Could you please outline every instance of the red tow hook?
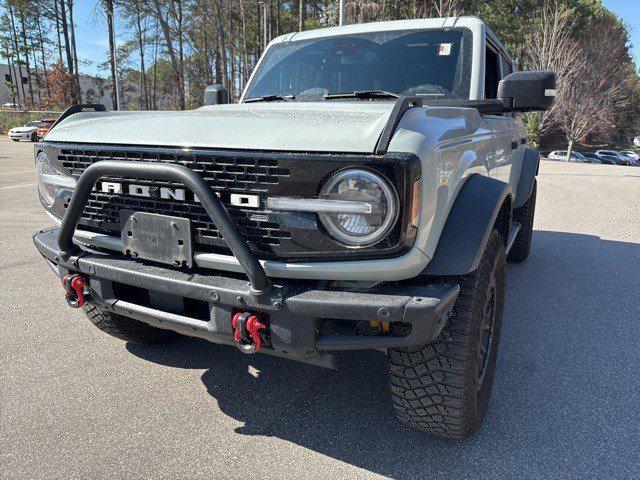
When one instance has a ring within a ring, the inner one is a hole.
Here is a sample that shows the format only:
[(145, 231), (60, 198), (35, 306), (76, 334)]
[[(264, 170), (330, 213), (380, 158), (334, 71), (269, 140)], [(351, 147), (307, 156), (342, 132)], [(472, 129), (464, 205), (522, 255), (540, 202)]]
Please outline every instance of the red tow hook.
[(263, 330), (267, 327), (261, 322), (257, 316), (248, 312), (239, 312), (234, 315), (232, 319), (233, 334), (234, 340), (238, 345), (239, 349), (244, 353), (249, 354), (257, 353), (260, 349), (262, 344), (262, 339), (258, 330)]
[(85, 293), (84, 293), (87, 283), (83, 277), (77, 274), (70, 274), (65, 276), (61, 279), (61, 283), (65, 290), (65, 299), (70, 307), (75, 308), (81, 308), (85, 302)]

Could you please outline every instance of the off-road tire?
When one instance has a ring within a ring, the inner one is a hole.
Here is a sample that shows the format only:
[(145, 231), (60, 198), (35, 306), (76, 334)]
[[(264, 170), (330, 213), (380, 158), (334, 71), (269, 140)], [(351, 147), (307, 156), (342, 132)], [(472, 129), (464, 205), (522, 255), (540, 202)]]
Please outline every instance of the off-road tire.
[(36, 132), (33, 132), (30, 138), (31, 143), (32, 142), (37, 142), (38, 140), (38, 136)]
[[(449, 438), (461, 439), (469, 437), (482, 423), (488, 406), (497, 356), (504, 300), (505, 248), (502, 237), (495, 229), (491, 234), (477, 270), (464, 276), (443, 278), (439, 280), (460, 285), (460, 292), (453, 309), (453, 313), (440, 335), (433, 342), (414, 348), (391, 348), (388, 353), (391, 397), (396, 414), (403, 423), (425, 432)], [(483, 335), (486, 319), (492, 317), (493, 321), (488, 337)], [(482, 340), (488, 345), (486, 356), (480, 357)], [(493, 297), (493, 316), (486, 311)], [(481, 365), (483, 374), (479, 375)]]
[(19, 142), (21, 140), (18, 138), (13, 138), (11, 139), (15, 142)]
[(87, 303), (82, 307), (84, 312), (91, 322), (100, 330), (116, 338), (138, 344), (159, 344), (167, 341), (175, 337), (177, 333), (173, 331), (156, 328), (147, 324), (111, 312), (94, 303)]
[(532, 236), (537, 190), (537, 180), (534, 181), (532, 192), (528, 200), (520, 207), (513, 211), (513, 221), (519, 222), (521, 226), (516, 238), (507, 258), (511, 262), (523, 262), (529, 256)]

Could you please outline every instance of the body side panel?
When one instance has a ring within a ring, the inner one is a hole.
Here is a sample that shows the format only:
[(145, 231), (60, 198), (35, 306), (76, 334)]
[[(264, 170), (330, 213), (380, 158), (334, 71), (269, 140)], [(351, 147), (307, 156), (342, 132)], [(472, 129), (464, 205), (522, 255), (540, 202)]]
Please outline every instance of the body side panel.
[[(495, 122), (480, 115), (476, 109), (451, 107), (424, 107), (409, 110), (403, 117), (388, 150), (415, 153), (421, 160), (422, 173), (421, 186), (421, 204), (418, 233), (415, 244), (430, 260), (434, 255), (451, 209), (463, 185), (472, 175), (490, 176), (490, 171), (493, 165), (507, 162), (508, 151), (498, 145), (509, 143), (513, 131), (506, 124), (497, 129)], [(514, 196), (513, 184), (509, 182), (504, 182), (507, 194)]]

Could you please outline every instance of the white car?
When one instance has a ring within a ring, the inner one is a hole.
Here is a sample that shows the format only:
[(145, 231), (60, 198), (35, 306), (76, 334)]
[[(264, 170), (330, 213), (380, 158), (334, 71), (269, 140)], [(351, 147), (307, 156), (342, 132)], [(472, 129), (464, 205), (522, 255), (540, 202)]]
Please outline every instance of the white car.
[(37, 126), (41, 121), (32, 121), (23, 126), (13, 128), (8, 131), (8, 136), (12, 140), (17, 142), (21, 140), (29, 140), (33, 142), (38, 141), (37, 130)]
[[(560, 150), (558, 151), (553, 151), (549, 153), (548, 158), (554, 160), (566, 161), (567, 157), (567, 150)], [(569, 161), (571, 162), (584, 163), (588, 161), (585, 158), (581, 153), (573, 151), (571, 154), (571, 158)]]

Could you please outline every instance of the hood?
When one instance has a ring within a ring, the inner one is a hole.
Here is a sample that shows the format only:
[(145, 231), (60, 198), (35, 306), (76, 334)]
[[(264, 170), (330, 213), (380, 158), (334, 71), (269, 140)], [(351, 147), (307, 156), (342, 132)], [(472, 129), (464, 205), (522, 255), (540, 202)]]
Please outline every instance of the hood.
[(36, 130), (36, 127), (29, 127), (24, 126), (20, 127), (15, 127), (11, 129), (10, 128), (10, 132), (19, 133), (23, 133)]
[(55, 126), (45, 137), (45, 141), (158, 146), (168, 146), (281, 151), (337, 152), (348, 153), (372, 153), (396, 102), (391, 101), (357, 102), (330, 101), (324, 102), (279, 102), (234, 104), (210, 106), (188, 111), (84, 112), (72, 115)]

